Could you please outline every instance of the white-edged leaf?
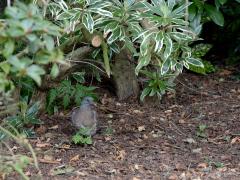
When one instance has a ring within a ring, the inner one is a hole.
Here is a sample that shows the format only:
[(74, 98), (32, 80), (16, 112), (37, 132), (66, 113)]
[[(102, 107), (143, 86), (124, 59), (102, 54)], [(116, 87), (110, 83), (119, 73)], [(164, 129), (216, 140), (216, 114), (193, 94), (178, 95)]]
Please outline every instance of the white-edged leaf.
[(164, 37), (164, 43), (166, 47), (165, 48), (164, 55), (163, 53), (164, 60), (169, 59), (167, 58), (171, 55), (173, 48), (173, 43), (171, 39), (167, 33)]
[(171, 32), (169, 33), (171, 37), (172, 37), (177, 41), (179, 42), (184, 41), (188, 41), (193, 39), (192, 36), (191, 36), (188, 34), (177, 32)]
[(161, 75), (162, 75), (166, 74), (169, 70), (171, 66), (171, 62), (168, 58), (167, 60), (165, 60), (161, 67)]
[(140, 52), (142, 56), (146, 56), (147, 55), (150, 43), (152, 33), (150, 33), (146, 35), (142, 41), (140, 47)]
[(111, 12), (100, 8), (93, 8), (89, 10), (89, 11), (99, 14), (103, 16), (106, 16), (112, 18), (113, 16)]
[(192, 64), (191, 65), (200, 67), (204, 68), (204, 66), (200, 59), (193, 58), (189, 57), (191, 58), (185, 58), (185, 60), (188, 64)]
[(139, 57), (139, 61), (137, 67), (135, 69), (135, 74), (138, 75), (139, 71), (145, 66), (146, 66), (150, 63), (151, 59), (151, 54), (149, 53), (145, 56), (141, 56)]
[(90, 13), (88, 12), (84, 14), (82, 18), (82, 22), (83, 24), (90, 33), (93, 33), (94, 23), (94, 21)]
[(163, 32), (160, 32), (156, 34), (155, 41), (156, 42), (154, 51), (158, 53), (160, 52), (163, 46), (164, 36), (163, 37)]
[(112, 32), (110, 36), (107, 41), (109, 45), (110, 44), (111, 44), (115, 41), (121, 37), (122, 33), (122, 29), (119, 27), (117, 28), (113, 31)]
[(117, 21), (113, 21), (109, 23), (105, 26), (104, 30), (104, 34), (108, 34), (109, 32), (113, 32), (118, 26), (119, 28), (118, 23)]
[(147, 31), (143, 31), (142, 33), (139, 33), (139, 35), (133, 39), (133, 42), (137, 40), (138, 39), (143, 36), (143, 37), (147, 35), (144, 34), (146, 34), (151, 30), (145, 30)]

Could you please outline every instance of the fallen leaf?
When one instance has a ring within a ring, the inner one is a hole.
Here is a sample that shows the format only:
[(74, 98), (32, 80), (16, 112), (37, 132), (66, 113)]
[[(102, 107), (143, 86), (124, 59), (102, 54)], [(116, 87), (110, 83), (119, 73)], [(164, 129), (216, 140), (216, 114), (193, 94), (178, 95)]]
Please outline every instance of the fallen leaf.
[(138, 129), (139, 133), (140, 132), (145, 130), (145, 126), (143, 125), (144, 126), (139, 126)]
[(200, 163), (196, 166), (199, 168), (204, 168), (204, 169), (208, 167), (208, 164), (206, 163)]
[(119, 122), (124, 123), (125, 123), (125, 119), (120, 119)]
[(133, 113), (138, 114), (142, 114), (143, 112), (139, 110), (133, 110)]
[(196, 148), (198, 149), (193, 149), (192, 152), (195, 153), (201, 153), (202, 149), (203, 148)]
[(164, 113), (169, 114), (173, 113), (172, 112), (172, 110), (170, 109), (165, 111), (164, 112)]
[(51, 155), (47, 154), (45, 154), (43, 158), (45, 160), (49, 161), (53, 161), (54, 159), (55, 158)]
[(179, 177), (175, 174), (171, 175), (167, 178), (170, 180), (177, 180), (178, 178)]
[(31, 176), (31, 172), (29, 171), (28, 171), (24, 173), (26, 176)]
[(61, 147), (64, 149), (70, 149), (70, 145), (66, 144), (63, 144)]
[(18, 148), (17, 146), (13, 146), (11, 149), (11, 151), (15, 152), (19, 149)]
[(87, 175), (83, 172), (77, 171), (75, 173), (80, 176), (85, 176)]
[(77, 161), (81, 160), (80, 159), (80, 155), (79, 154), (75, 156), (70, 159), (70, 163)]
[(108, 119), (109, 118), (113, 118), (113, 114), (107, 114)]
[(107, 136), (103, 139), (105, 139), (105, 141), (109, 141), (113, 138), (109, 137), (111, 136)]
[(119, 150), (121, 151), (117, 151), (117, 155), (116, 159), (119, 160), (124, 160), (126, 155), (126, 154), (125, 150)]
[(40, 148), (44, 148), (49, 147), (52, 145), (49, 143), (38, 143), (37, 142), (36, 147)]
[(186, 168), (184, 164), (178, 163), (175, 165), (176, 170), (181, 171), (185, 170)]
[(118, 102), (116, 102), (116, 106), (121, 106), (122, 104)]
[(133, 177), (132, 180), (141, 180), (139, 178), (135, 177)]
[(59, 126), (57, 125), (47, 128), (50, 130), (54, 130), (58, 129)]
[(144, 139), (148, 139), (148, 137), (145, 133), (143, 136)]
[(186, 138), (188, 139), (183, 139), (183, 143), (184, 142), (191, 144), (195, 144), (197, 142), (192, 138)]
[(137, 164), (135, 164), (134, 167), (136, 170), (139, 170), (139, 165)]
[(35, 133), (42, 135), (40, 134), (45, 134), (47, 130), (46, 126), (40, 125), (40, 127), (36, 128), (35, 132), (37, 132)]
[(181, 124), (185, 124), (187, 122), (183, 119), (179, 119), (181, 120), (177, 121)]
[(236, 137), (231, 140), (231, 144), (240, 143), (240, 137)]

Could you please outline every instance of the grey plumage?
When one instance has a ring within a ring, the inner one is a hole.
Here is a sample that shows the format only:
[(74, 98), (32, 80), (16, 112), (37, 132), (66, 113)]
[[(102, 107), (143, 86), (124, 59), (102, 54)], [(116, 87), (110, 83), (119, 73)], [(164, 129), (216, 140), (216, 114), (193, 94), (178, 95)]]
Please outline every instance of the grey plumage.
[(97, 126), (97, 114), (95, 110), (94, 109), (94, 105), (93, 98), (91, 97), (85, 97), (82, 102), (80, 107), (73, 110), (71, 118), (71, 120), (75, 128), (76, 127), (78, 129), (83, 128), (88, 130), (87, 135), (92, 135), (96, 134)]

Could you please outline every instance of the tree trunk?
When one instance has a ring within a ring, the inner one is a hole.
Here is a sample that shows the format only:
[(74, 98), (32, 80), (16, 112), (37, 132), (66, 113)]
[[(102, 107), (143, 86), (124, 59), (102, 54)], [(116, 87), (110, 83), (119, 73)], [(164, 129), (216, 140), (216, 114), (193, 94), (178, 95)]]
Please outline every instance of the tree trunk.
[(130, 52), (126, 49), (123, 49), (120, 53), (116, 55), (114, 59), (114, 63), (112, 69), (113, 76), (113, 80), (117, 96), (119, 100), (125, 100), (130, 97), (138, 97), (139, 93), (139, 87), (136, 75), (135, 74), (135, 66), (130, 62), (131, 58)]

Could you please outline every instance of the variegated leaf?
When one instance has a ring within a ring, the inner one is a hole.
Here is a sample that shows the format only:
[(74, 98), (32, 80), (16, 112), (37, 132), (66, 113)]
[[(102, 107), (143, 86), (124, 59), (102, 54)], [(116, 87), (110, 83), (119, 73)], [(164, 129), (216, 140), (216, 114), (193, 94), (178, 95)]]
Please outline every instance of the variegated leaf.
[(192, 58), (185, 58), (185, 59), (187, 63), (192, 65), (195, 66), (201, 67), (204, 68), (204, 66), (200, 59)]
[(163, 46), (164, 36), (163, 37), (163, 32), (160, 32), (156, 34), (155, 41), (156, 42), (154, 51), (157, 53), (159, 53), (161, 50)]
[(138, 76), (139, 71), (145, 66), (146, 66), (150, 63), (151, 59), (151, 54), (149, 53), (145, 56), (140, 56), (138, 65), (137, 66), (135, 69), (136, 76), (137, 74)]
[(165, 48), (164, 55), (163, 53), (164, 60), (167, 60), (170, 55), (171, 55), (173, 48), (173, 43), (171, 39), (167, 33), (164, 37), (164, 43), (166, 47)]
[(82, 18), (82, 22), (86, 28), (90, 33), (93, 33), (94, 23), (94, 21), (90, 13), (88, 12), (84, 14)]
[(166, 60), (165, 60), (161, 67), (161, 75), (162, 75), (166, 74), (169, 70), (171, 65), (171, 61), (168, 59)]

